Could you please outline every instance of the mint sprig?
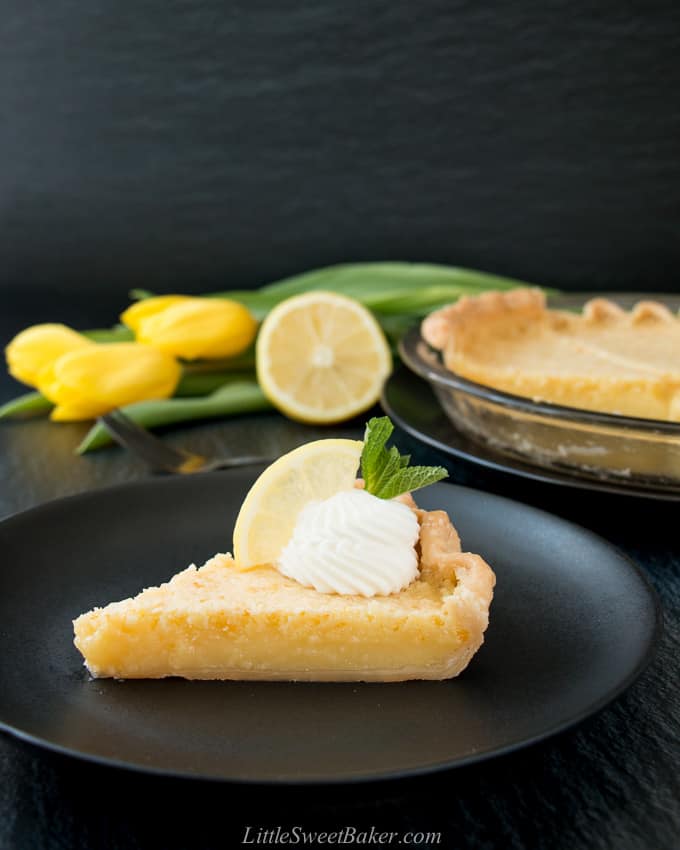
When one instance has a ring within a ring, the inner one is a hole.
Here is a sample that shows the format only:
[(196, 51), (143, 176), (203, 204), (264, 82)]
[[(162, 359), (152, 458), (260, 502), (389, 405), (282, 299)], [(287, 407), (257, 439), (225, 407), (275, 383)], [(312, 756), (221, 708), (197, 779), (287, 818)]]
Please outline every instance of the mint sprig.
[(364, 480), (366, 491), (380, 498), (391, 499), (403, 493), (413, 491), (429, 485), (448, 477), (447, 471), (442, 467), (420, 466), (409, 466), (410, 455), (400, 455), (396, 447), (386, 448), (386, 443), (395, 429), (389, 417), (374, 417), (367, 423), (361, 459), (361, 473)]

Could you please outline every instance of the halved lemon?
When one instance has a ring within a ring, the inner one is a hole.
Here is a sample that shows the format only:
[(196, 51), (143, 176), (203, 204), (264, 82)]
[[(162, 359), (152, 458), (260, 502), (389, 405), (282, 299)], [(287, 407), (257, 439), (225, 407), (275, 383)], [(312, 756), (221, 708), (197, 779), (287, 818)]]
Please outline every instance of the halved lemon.
[(286, 299), (271, 311), (261, 326), (256, 347), (257, 377), (263, 392), (276, 407), (290, 418), (313, 424), (328, 424), (344, 421), (370, 408), (379, 398), (382, 386), (392, 367), (391, 352), (381, 328), (371, 312), (356, 300), (330, 292), (316, 291)]
[(258, 478), (243, 502), (235, 526), (233, 540), (235, 561), (243, 567), (275, 562), (292, 535), (300, 511), (309, 501), (326, 499), (338, 492), (352, 489), (357, 475), (363, 443), (359, 441), (346, 439), (325, 439), (308, 443), (284, 455), (268, 467)]

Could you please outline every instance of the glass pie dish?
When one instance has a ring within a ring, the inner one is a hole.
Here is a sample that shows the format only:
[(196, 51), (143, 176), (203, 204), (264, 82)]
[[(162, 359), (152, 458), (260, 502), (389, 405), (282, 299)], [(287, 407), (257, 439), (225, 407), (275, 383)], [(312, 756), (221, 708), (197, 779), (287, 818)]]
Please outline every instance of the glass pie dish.
[[(680, 423), (630, 417), (561, 406), (514, 395), (470, 381), (445, 368), (438, 353), (426, 343), (416, 326), (406, 334), (400, 344), (400, 353), (405, 365), (430, 384), (448, 418), (460, 432), (507, 455), (543, 467), (594, 479), (633, 483), (638, 487), (680, 493)], [(640, 300), (653, 299), (665, 304), (673, 311), (680, 309), (680, 296), (627, 293), (607, 293), (606, 297), (627, 309)], [(550, 307), (578, 311), (585, 302), (602, 293), (582, 293), (574, 296), (561, 296), (550, 299)]]

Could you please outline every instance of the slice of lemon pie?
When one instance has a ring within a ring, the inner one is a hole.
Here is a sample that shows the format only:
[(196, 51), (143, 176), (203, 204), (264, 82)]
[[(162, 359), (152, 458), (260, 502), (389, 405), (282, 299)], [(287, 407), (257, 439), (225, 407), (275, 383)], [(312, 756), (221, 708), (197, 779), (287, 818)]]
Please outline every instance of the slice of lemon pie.
[[(244, 501), (234, 532), (234, 557), (219, 553), (199, 569), (192, 565), (159, 587), (148, 588), (135, 597), (94, 609), (74, 620), (75, 643), (94, 677), (293, 680), (340, 681), (394, 681), (410, 679), (445, 679), (461, 673), (483, 641), (496, 577), (480, 556), (462, 552), (458, 536), (445, 511), (419, 511), (408, 492), (446, 475), (440, 468), (412, 467), (396, 450), (383, 448), (393, 426), (385, 419), (370, 420), (365, 441), (319, 440), (287, 454), (263, 472)], [(360, 458), (364, 482), (355, 481)]]

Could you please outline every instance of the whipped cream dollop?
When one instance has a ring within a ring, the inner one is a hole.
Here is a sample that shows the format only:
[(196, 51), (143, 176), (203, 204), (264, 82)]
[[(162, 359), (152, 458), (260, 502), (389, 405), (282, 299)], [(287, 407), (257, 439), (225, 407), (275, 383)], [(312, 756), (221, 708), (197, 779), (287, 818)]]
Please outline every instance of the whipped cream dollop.
[(413, 511), (401, 502), (379, 498), (359, 489), (340, 492), (325, 500), (310, 502), (300, 512), (291, 539), (280, 555), (277, 565), (280, 572), (304, 585), (325, 593), (356, 594), (368, 597), (399, 592), (417, 577), (418, 571), (418, 558), (415, 548), (419, 535), (419, 523)]

